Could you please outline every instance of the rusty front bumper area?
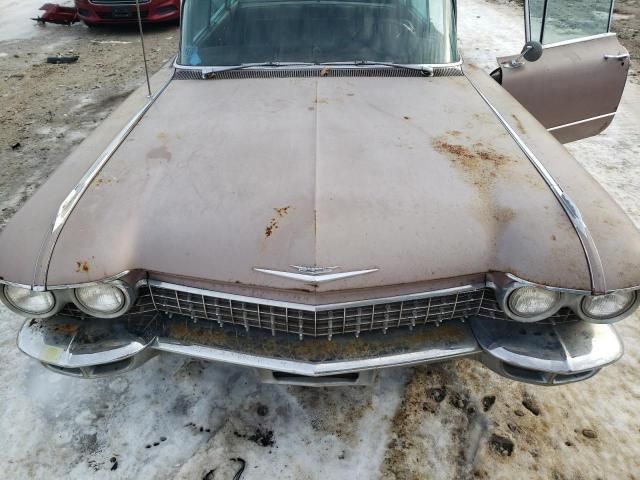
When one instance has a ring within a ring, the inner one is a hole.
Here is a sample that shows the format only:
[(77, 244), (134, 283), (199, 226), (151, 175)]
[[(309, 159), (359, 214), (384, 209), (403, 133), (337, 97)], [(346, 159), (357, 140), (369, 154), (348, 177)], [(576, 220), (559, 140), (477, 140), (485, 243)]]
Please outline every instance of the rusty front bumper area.
[(449, 322), (442, 325), (362, 335), (358, 338), (336, 336), (332, 341), (322, 338), (299, 340), (297, 336), (273, 336), (269, 333), (235, 326), (220, 327), (212, 322), (198, 322), (175, 315), (171, 318), (159, 313), (129, 316), (125, 319), (107, 320), (96, 319), (86, 320), (60, 315), (47, 319), (26, 321), (18, 337), (18, 346), (22, 351), (56, 372), (75, 376), (92, 378), (125, 372), (142, 364), (159, 352), (168, 352), (211, 361), (218, 361), (257, 369), (263, 381), (303, 385), (332, 385), (369, 383), (376, 369), (448, 360), (460, 357), (472, 357), (496, 372), (511, 379), (535, 384), (552, 385), (573, 382), (591, 377), (602, 367), (614, 362), (622, 355), (622, 343), (612, 326), (577, 322), (562, 324), (527, 324), (482, 318), (472, 318), (466, 322)]

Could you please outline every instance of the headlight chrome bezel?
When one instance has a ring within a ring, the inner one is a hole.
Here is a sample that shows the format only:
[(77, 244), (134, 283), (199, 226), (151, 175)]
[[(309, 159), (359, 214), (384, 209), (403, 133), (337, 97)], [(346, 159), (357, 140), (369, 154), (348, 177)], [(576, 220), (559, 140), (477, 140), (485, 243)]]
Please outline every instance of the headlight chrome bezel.
[[(8, 284), (0, 284), (0, 298), (3, 304), (7, 306), (10, 310), (19, 315), (31, 318), (44, 318), (52, 316), (60, 310), (63, 306), (54, 293), (50, 291), (36, 291), (27, 286), (11, 284), (7, 283)], [(20, 289), (38, 294), (42, 294), (50, 296), (53, 301), (51, 308), (45, 311), (37, 312), (27, 310), (22, 308), (15, 303), (7, 293), (10, 288)]]
[[(589, 315), (582, 307), (584, 299), (592, 296), (589, 291), (551, 287), (527, 281), (510, 274), (504, 274), (495, 272), (488, 275), (487, 285), (495, 290), (498, 304), (508, 317), (513, 321), (529, 323), (547, 319), (565, 307), (570, 308), (580, 320), (591, 323), (610, 324), (617, 322), (633, 314), (640, 306), (640, 288), (621, 289), (608, 292), (608, 294), (625, 291), (635, 292), (635, 300), (620, 314), (600, 319)], [(561, 295), (560, 301), (547, 313), (534, 317), (522, 317), (513, 312), (509, 305), (509, 296), (520, 287), (534, 287), (557, 292)]]
[[(502, 306), (504, 310), (511, 319), (522, 322), (527, 323), (535, 322), (549, 318), (560, 310), (566, 302), (567, 297), (565, 293), (559, 291), (547, 289), (536, 285), (518, 285), (508, 291), (504, 297)], [(534, 289), (543, 292), (548, 292), (554, 295), (555, 299), (549, 308), (542, 312), (531, 315), (525, 315), (517, 312), (512, 303), (514, 296), (524, 289)]]
[[(106, 319), (119, 317), (125, 314), (130, 308), (133, 305), (135, 297), (135, 290), (126, 283), (120, 280), (105, 282), (94, 282), (90, 284), (78, 286), (72, 290), (71, 295), (74, 305), (83, 312), (93, 317)], [(77, 293), (79, 289), (98, 286), (99, 285), (103, 285), (118, 289), (123, 296), (123, 303), (117, 310), (110, 312), (101, 312), (93, 309), (84, 304), (78, 297)]]
[(631, 290), (627, 291), (623, 290), (621, 291), (613, 291), (599, 297), (603, 297), (617, 293), (630, 293), (632, 296), (631, 300), (626, 304), (624, 308), (617, 313), (612, 315), (602, 316), (596, 316), (589, 312), (585, 307), (585, 302), (590, 298), (595, 298), (591, 296), (585, 296), (580, 299), (578, 309), (579, 315), (586, 321), (593, 323), (602, 323), (604, 324), (616, 322), (625, 318), (634, 313), (637, 309), (640, 303), (640, 295), (638, 290)]

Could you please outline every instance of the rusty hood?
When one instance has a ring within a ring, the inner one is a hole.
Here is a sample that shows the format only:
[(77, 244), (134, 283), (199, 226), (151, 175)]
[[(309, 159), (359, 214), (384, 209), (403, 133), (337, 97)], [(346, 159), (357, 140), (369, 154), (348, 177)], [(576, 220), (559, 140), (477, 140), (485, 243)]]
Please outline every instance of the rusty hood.
[(315, 78), (173, 81), (95, 179), (70, 216), (53, 251), (48, 276), (49, 286), (97, 280), (132, 268), (231, 283), (287, 288), (308, 288), (304, 284), (254, 271), (254, 266), (291, 272), (291, 265), (335, 266), (337, 272), (378, 268), (374, 273), (319, 285), (317, 291), (409, 283), (500, 270), (549, 285), (588, 289), (590, 279), (583, 249), (564, 211), (527, 159), (464, 76), (437, 78)]

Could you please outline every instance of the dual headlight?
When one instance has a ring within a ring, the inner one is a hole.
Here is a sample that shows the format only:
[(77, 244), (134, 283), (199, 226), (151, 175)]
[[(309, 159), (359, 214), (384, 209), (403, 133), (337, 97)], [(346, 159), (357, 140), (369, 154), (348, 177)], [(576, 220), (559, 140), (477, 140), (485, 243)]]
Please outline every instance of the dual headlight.
[(532, 322), (547, 318), (555, 313), (563, 306), (571, 306), (573, 310), (586, 320), (598, 322), (605, 322), (609, 320), (622, 318), (633, 311), (638, 304), (639, 299), (637, 291), (620, 291), (604, 295), (577, 297), (573, 298), (563, 293), (534, 286), (524, 286), (515, 289), (509, 294), (506, 300), (506, 305), (512, 316), (519, 320)]
[(9, 307), (20, 314), (39, 317), (51, 315), (59, 310), (66, 300), (75, 303), (78, 308), (84, 312), (95, 317), (108, 318), (119, 316), (127, 310), (131, 303), (131, 291), (123, 284), (117, 284), (106, 283), (102, 284), (94, 284), (77, 288), (70, 291), (60, 289), (59, 299), (51, 291), (34, 291), (30, 289), (9, 285), (5, 285), (2, 290), (2, 296)]

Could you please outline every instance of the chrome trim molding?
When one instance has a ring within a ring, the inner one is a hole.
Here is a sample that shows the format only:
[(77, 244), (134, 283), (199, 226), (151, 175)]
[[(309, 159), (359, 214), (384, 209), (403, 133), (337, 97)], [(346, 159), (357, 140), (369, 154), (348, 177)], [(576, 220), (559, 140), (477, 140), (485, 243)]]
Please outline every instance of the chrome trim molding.
[(506, 322), (494, 321), (482, 319), (471, 319), (470, 323), (475, 337), (483, 350), (494, 358), (509, 365), (534, 371), (551, 372), (558, 374), (570, 374), (587, 371), (608, 365), (618, 360), (623, 354), (623, 345), (613, 326), (578, 322), (570, 324), (544, 326), (532, 324), (518, 326), (519, 334), (515, 335), (512, 327)]
[(413, 300), (446, 295), (464, 292), (484, 287), (486, 283), (469, 284), (457, 287), (426, 292), (422, 292), (398, 296), (386, 297), (339, 303), (314, 305), (301, 303), (273, 300), (262, 298), (244, 296), (190, 287), (154, 280), (149, 280), (145, 283), (150, 286), (175, 290), (183, 292), (207, 296), (214, 296), (222, 299), (240, 302), (254, 303), (258, 303), (281, 308), (286, 308), (317, 312), (336, 309), (351, 308), (362, 306)]
[(32, 285), (33, 289), (46, 286), (49, 262), (54, 248), (63, 227), (73, 209), (100, 171), (110, 159), (146, 113), (171, 82), (171, 77), (153, 96), (149, 98), (143, 107), (136, 113), (83, 175), (72, 191), (68, 195), (59, 207), (50, 232), (44, 240), (34, 269)]
[(99, 280), (74, 284), (68, 284), (52, 286), (47, 286), (48, 291), (68, 289), (72, 289), (106, 283), (110, 283), (123, 278), (131, 273), (130, 269), (116, 274)]
[[(322, 63), (309, 65), (292, 62), (283, 62), (272, 65), (274, 66), (263, 65), (247, 66), (246, 70), (270, 70), (277, 69), (281, 70), (294, 69), (321, 69), (328, 66), (332, 69), (371, 69), (385, 67), (384, 63), (377, 65), (357, 65), (346, 63), (343, 65), (338, 64), (324, 65)], [(174, 68), (181, 70), (200, 72), (204, 78), (210, 74), (227, 70), (234, 67), (241, 67), (241, 65), (219, 66), (192, 66), (179, 64), (177, 56), (173, 64)], [(411, 68), (427, 70), (433, 68), (461, 68), (463, 64), (463, 59), (461, 58), (457, 61), (448, 63), (434, 64), (410, 64), (402, 65)], [(397, 67), (387, 67), (393, 69)]]
[(470, 84), (476, 91), (505, 128), (546, 183), (555, 196), (571, 222), (582, 244), (588, 265), (591, 279), (592, 290), (593, 294), (601, 294), (607, 291), (605, 275), (601, 259), (593, 238), (577, 206), (570, 197), (566, 194), (547, 169), (505, 119), (496, 108), (466, 74), (465, 76)]
[(262, 273), (312, 284), (318, 284), (352, 277), (377, 272), (378, 268), (355, 271), (336, 273), (296, 273), (262, 268), (254, 267), (253, 270)]
[(445, 349), (435, 349), (411, 352), (385, 356), (332, 362), (315, 363), (266, 357), (197, 345), (183, 345), (161, 337), (157, 341), (153, 348), (166, 352), (185, 355), (211, 361), (215, 361), (248, 367), (254, 367), (313, 377), (350, 373), (367, 370), (411, 365), (471, 355), (481, 352), (475, 341), (471, 340), (467, 343)]
[[(521, 381), (538, 384), (559, 384), (585, 379), (603, 367), (619, 359), (623, 352), (623, 346), (613, 327), (576, 322), (562, 325), (543, 325), (529, 324), (517, 327), (519, 335), (513, 335), (513, 323), (496, 320), (473, 318), (467, 323), (459, 323), (455, 328), (454, 338), (425, 337), (424, 342), (408, 351), (401, 349), (396, 353), (379, 354), (369, 351), (361, 357), (347, 356), (315, 361), (302, 357), (283, 358), (260, 352), (235, 351), (224, 344), (193, 343), (165, 336), (163, 322), (145, 321), (138, 330), (127, 322), (100, 320), (88, 322), (62, 316), (48, 321), (25, 321), (18, 337), (18, 349), (60, 374), (92, 378), (124, 372), (142, 364), (158, 352), (165, 352), (263, 370), (268, 370), (310, 377), (321, 377), (468, 357), (478, 360), (499, 374)], [(231, 335), (232, 344), (242, 340)], [(93, 349), (93, 336), (99, 339)]]
[(543, 49), (558, 47), (571, 44), (588, 41), (594, 40), (598, 39), (612, 36), (616, 36), (616, 34), (612, 32), (606, 32), (608, 33), (603, 33), (585, 37), (578, 37), (578, 38), (561, 41), (548, 44), (543, 44)]
[(577, 121), (549, 128), (547, 130), (551, 132), (561, 129), (574, 126), (601, 119), (615, 116), (617, 112), (613, 112), (606, 114), (600, 115)]

